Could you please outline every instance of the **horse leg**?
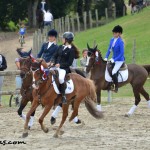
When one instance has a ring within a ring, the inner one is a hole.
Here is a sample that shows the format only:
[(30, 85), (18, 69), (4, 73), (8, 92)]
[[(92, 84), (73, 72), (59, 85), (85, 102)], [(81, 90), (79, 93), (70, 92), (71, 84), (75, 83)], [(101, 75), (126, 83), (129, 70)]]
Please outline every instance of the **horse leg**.
[(142, 85), (138, 86), (137, 84), (134, 88), (133, 86), (133, 90), (135, 99), (135, 103), (131, 108), (127, 114), (124, 116), (128, 117), (132, 115), (136, 109), (138, 104), (139, 104), (141, 100), (140, 95), (140, 90), (142, 90), (138, 88)]
[(18, 112), (18, 115), (24, 120), (26, 120), (26, 116), (22, 113), (23, 110), (27, 104), (27, 101), (24, 102), (26, 103), (23, 103), (21, 102), (20, 106), (17, 112)]
[(29, 129), (33, 126), (34, 120), (35, 111), (31, 114), (30, 119), (30, 120), (28, 124), (28, 129)]
[(51, 105), (46, 105), (42, 114), (40, 118), (39, 117), (39, 122), (41, 126), (41, 129), (46, 133), (48, 133), (48, 128), (45, 127), (43, 123), (43, 121), (45, 117), (49, 112), (53, 105), (53, 103), (49, 104)]
[(61, 122), (53, 137), (58, 138), (58, 137), (60, 130), (62, 127), (64, 123), (65, 122), (68, 115), (68, 111), (69, 105), (68, 103), (66, 104), (64, 104), (62, 108), (63, 109), (63, 113)]
[(26, 116), (26, 120), (24, 126), (24, 131), (22, 137), (24, 138), (28, 136), (28, 125), (30, 118), (31, 115), (36, 109), (39, 105), (39, 102), (37, 100), (33, 100), (32, 106), (31, 107), (29, 111)]
[(148, 103), (148, 108), (150, 108), (150, 99), (149, 94), (144, 90), (146, 89), (142, 88), (140, 93), (142, 94), (147, 101)]
[(98, 111), (102, 111), (101, 102), (101, 91), (98, 87), (96, 90), (97, 100), (97, 109)]

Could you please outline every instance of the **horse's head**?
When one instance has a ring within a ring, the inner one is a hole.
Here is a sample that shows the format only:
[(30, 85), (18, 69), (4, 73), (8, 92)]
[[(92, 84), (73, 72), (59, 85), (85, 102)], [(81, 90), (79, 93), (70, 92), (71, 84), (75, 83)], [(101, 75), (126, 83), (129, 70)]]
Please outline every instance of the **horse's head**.
[(100, 52), (97, 48), (97, 46), (93, 47), (95, 48), (89, 48), (91, 47), (87, 44), (88, 51), (88, 55), (89, 59), (86, 67), (86, 71), (88, 74), (93, 66), (94, 68), (94, 65), (99, 65), (103, 60)]
[(32, 66), (31, 67), (33, 74), (33, 86), (32, 84), (33, 88), (38, 89), (40, 88), (38, 87), (48, 79), (49, 70), (46, 66), (46, 68), (43, 66), (47, 64), (41, 60), (42, 61), (38, 61), (32, 62)]
[(17, 51), (20, 57), (19, 61), (20, 63), (20, 71), (21, 69), (20, 75), (22, 79), (23, 77), (23, 80), (26, 76), (26, 74), (30, 72), (31, 62), (32, 62), (31, 57), (30, 58), (31, 52), (33, 50), (31, 50), (27, 52), (22, 52), (22, 51), (21, 47), (19, 50), (19, 48), (15, 51)]

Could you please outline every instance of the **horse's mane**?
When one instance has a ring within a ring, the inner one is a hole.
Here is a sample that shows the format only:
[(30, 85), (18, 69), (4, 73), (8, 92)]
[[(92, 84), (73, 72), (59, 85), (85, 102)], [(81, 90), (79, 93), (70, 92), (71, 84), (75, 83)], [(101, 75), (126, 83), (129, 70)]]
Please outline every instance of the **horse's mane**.
[(101, 51), (97, 49), (98, 53), (99, 51), (99, 56), (104, 63), (106, 63), (106, 60), (105, 62), (102, 56)]

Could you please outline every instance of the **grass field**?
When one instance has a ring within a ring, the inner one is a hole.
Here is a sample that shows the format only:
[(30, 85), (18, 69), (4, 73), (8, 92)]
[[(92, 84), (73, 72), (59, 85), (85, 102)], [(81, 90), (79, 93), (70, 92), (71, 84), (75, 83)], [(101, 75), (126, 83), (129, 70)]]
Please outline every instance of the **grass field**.
[(75, 44), (80, 48), (81, 51), (84, 48), (86, 48), (86, 44), (89, 43), (92, 47), (93, 45), (94, 39), (98, 45), (98, 47), (101, 51), (104, 57), (108, 46), (109, 42), (112, 36), (112, 32), (111, 32), (113, 27), (118, 24), (122, 26), (124, 30), (123, 37), (125, 44), (125, 52), (126, 62), (128, 63), (132, 63), (132, 54), (133, 44), (134, 38), (136, 41), (136, 55), (135, 53), (136, 59), (136, 63), (139, 64), (150, 64), (149, 55), (150, 57), (150, 9), (145, 8), (142, 12), (139, 13), (134, 15), (130, 15), (130, 14), (124, 17), (117, 19), (114, 21), (106, 25), (96, 28), (88, 30), (87, 31), (76, 34), (75, 40)]
[[(146, 8), (143, 11), (137, 14), (132, 15), (128, 14), (127, 16), (117, 19), (114, 21), (106, 25), (96, 28), (88, 30), (87, 31), (76, 34), (75, 40), (75, 44), (77, 44), (81, 51), (84, 47), (85, 49), (88, 42), (92, 47), (95, 40), (98, 45), (98, 47), (101, 51), (103, 56), (104, 57), (108, 47), (109, 42), (112, 36), (112, 32), (111, 32), (113, 27), (118, 24), (122, 26), (124, 30), (123, 37), (125, 44), (125, 52), (126, 62), (128, 63), (132, 63), (132, 54), (133, 44), (134, 38), (136, 41), (136, 51), (135, 55), (136, 63), (139, 64), (150, 64), (150, 9)], [(113, 94), (113, 97), (133, 97), (132, 87), (129, 85), (126, 86), (120, 89), (118, 94)], [(146, 90), (150, 93), (150, 82), (148, 79), (145, 85)], [(102, 96), (105, 97), (107, 96), (107, 92), (102, 92)]]

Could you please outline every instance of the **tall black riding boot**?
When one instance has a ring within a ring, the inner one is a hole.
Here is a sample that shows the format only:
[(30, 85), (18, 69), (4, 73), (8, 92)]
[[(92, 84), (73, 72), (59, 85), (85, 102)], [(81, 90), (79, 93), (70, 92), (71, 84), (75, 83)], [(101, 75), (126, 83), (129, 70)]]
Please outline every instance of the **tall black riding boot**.
[(112, 78), (115, 85), (115, 89), (114, 92), (116, 92), (117, 94), (118, 90), (118, 78), (117, 74), (113, 74), (115, 75), (112, 75)]
[(67, 101), (65, 93), (66, 87), (66, 83), (62, 83), (64, 84), (60, 84), (60, 91), (62, 95), (62, 102), (63, 104), (67, 104)]

